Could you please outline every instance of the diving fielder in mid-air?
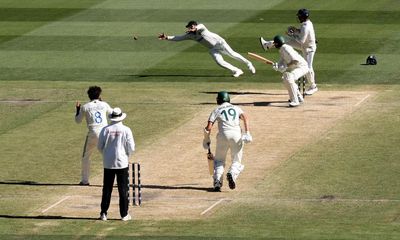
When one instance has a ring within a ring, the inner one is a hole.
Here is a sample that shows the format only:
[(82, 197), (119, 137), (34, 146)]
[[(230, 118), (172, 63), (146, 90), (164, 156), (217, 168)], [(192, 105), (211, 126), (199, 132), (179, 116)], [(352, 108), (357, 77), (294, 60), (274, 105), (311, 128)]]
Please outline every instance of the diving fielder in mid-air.
[[(248, 143), (252, 141), (252, 137), (249, 131), (249, 122), (248, 118), (241, 108), (230, 103), (230, 98), (228, 92), (222, 91), (218, 93), (216, 100), (219, 106), (210, 114), (207, 125), (204, 130), (203, 148), (208, 149), (211, 142), (210, 135), (211, 130), (215, 122), (218, 122), (218, 132), (216, 138), (216, 150), (214, 160), (214, 170), (213, 181), (214, 191), (220, 192), (223, 184), (223, 178), (226, 161), (227, 152), (230, 150), (232, 163), (227, 173), (227, 178), (230, 189), (235, 189), (237, 179), (245, 167), (242, 163), (243, 149), (243, 143)], [(240, 120), (242, 120), (244, 124), (244, 132), (242, 135), (242, 130), (240, 124)]]
[(229, 63), (224, 60), (221, 54), (224, 54), (241, 62), (247, 65), (249, 71), (254, 75), (256, 71), (254, 67), (251, 62), (238, 53), (233, 50), (226, 41), (222, 37), (215, 33), (211, 32), (206, 28), (204, 24), (200, 24), (195, 21), (190, 21), (186, 26), (187, 30), (184, 35), (176, 36), (169, 36), (163, 33), (157, 37), (161, 40), (178, 41), (189, 40), (193, 40), (198, 42), (204, 46), (209, 49), (209, 52), (218, 65), (231, 71), (233, 77), (237, 77), (242, 76), (243, 72), (240, 68), (236, 67)]

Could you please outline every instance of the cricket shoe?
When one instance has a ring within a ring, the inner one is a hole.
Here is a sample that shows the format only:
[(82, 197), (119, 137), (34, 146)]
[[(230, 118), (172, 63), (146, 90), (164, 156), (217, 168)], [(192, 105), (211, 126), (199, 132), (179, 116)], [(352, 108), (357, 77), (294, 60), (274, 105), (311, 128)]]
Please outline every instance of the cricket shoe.
[(100, 216), (100, 218), (99, 219), (103, 221), (107, 221), (107, 215), (105, 213), (101, 213)]
[(222, 182), (218, 180), (215, 180), (214, 183), (214, 192), (221, 192)]
[(236, 78), (242, 75), (243, 73), (243, 71), (239, 69), (233, 73), (233, 77), (237, 77)]
[(289, 105), (289, 107), (296, 107), (300, 105), (300, 103), (298, 102), (290, 102)]
[(227, 175), (228, 185), (229, 183), (229, 188), (233, 190), (234, 188), (235, 190), (236, 185), (234, 180), (233, 177), (232, 173), (228, 172)]
[(122, 221), (128, 221), (132, 219), (131, 215), (129, 214), (125, 215), (127, 216), (121, 218)]
[(318, 90), (317, 86), (310, 86), (306, 92), (304, 93), (307, 95), (312, 95), (318, 91)]
[(273, 41), (267, 41), (262, 38), (264, 37), (260, 37), (259, 40), (262, 47), (265, 51), (274, 47)]

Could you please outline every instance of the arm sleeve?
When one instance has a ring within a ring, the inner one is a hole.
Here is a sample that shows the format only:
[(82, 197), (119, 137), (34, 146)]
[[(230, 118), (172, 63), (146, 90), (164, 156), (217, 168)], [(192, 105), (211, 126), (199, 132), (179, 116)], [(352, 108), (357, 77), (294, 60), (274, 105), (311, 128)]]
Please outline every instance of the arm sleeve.
[(83, 106), (81, 106), (79, 110), (79, 113), (75, 115), (75, 122), (77, 123), (81, 123), (83, 118), (84, 114)]
[(103, 151), (105, 144), (105, 135), (104, 137), (105, 128), (103, 128), (100, 133), (99, 136), (99, 138), (97, 146), (98, 150), (101, 152)]
[(183, 34), (185, 35), (175, 36), (167, 36), (167, 40), (172, 41), (178, 41), (189, 40), (190, 38), (189, 34)]
[(126, 147), (127, 155), (130, 156), (132, 155), (135, 150), (135, 144), (132, 132), (129, 128), (127, 128), (126, 135), (127, 139), (126, 143)]

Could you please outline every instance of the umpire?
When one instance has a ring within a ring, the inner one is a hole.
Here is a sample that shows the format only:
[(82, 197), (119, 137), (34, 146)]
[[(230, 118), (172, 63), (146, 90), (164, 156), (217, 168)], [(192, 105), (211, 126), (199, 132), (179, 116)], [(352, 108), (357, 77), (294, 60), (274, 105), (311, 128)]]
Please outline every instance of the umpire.
[(102, 152), (104, 171), (102, 197), (100, 219), (106, 222), (107, 218), (107, 213), (110, 204), (115, 176), (117, 177), (117, 181), (119, 196), (119, 200), (120, 216), (123, 221), (131, 220), (131, 217), (128, 212), (129, 204), (128, 198), (129, 190), (129, 159), (135, 149), (135, 144), (132, 132), (130, 128), (122, 124), (122, 120), (126, 118), (126, 113), (123, 113), (120, 108), (114, 108), (112, 113), (109, 117), (111, 124), (102, 129), (99, 136), (98, 149)]

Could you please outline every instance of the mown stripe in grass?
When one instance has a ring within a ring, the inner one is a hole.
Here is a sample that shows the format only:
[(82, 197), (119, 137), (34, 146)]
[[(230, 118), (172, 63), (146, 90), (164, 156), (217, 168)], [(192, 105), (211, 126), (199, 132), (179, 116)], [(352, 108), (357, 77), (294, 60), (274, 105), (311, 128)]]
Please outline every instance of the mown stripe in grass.
[[(163, 68), (152, 68), (145, 70), (132, 67), (132, 69), (112, 68), (12, 68), (0, 68), (0, 80), (9, 80), (18, 81), (23, 80), (46, 81), (85, 81), (108, 82), (237, 82), (237, 78), (232, 78), (229, 71), (213, 65), (209, 68), (179, 68), (175, 68), (168, 65)], [(317, 81), (322, 84), (338, 84), (342, 85), (353, 84), (399, 84), (398, 78), (396, 73), (387, 72), (380, 69), (376, 66), (364, 66), (359, 63), (354, 63), (354, 66), (359, 66), (359, 70), (352, 70), (334, 69), (326, 70), (316, 69)], [(240, 81), (245, 82), (281, 83), (280, 74), (273, 71), (271, 67), (258, 66), (256, 75), (252, 75), (244, 68), (245, 74), (241, 77)]]
[[(157, 22), (186, 22), (191, 19), (195, 18), (200, 21), (225, 22), (236, 22), (238, 18), (245, 19), (243, 22), (260, 22), (283, 23), (293, 23), (296, 18), (294, 10), (269, 10), (265, 11), (249, 10), (233, 10), (226, 11), (223, 9), (192, 9), (189, 11), (186, 9), (95, 9), (73, 8), (0, 8), (0, 21), (55, 21), (64, 18), (63, 21), (102, 21), (113, 22), (117, 21), (124, 22), (134, 21)], [(312, 15), (312, 19), (319, 23), (327, 23), (331, 24), (336, 23), (345, 23), (362, 24), (367, 22), (371, 24), (396, 24), (400, 23), (400, 14), (395, 11), (363, 11), (321, 10), (315, 10)], [(75, 14), (84, 10), (86, 14)], [(68, 16), (72, 17), (66, 18)]]
[[(0, 50), (33, 51), (74, 51), (78, 50), (83, 51), (122, 51), (145, 52), (159, 52), (157, 51), (170, 52), (180, 51), (189, 52), (203, 52), (208, 51), (204, 47), (197, 45), (187, 48), (187, 45), (176, 43), (167, 43), (158, 41), (155, 36), (141, 37), (136, 41), (130, 36), (107, 37), (101, 36), (23, 36), (12, 42), (6, 42), (17, 36), (0, 36), (0, 43), (5, 43), (0, 45)], [(336, 38), (318, 38), (318, 54), (325, 53), (358, 54), (368, 54), (372, 52), (384, 54), (393, 54), (400, 53), (397, 39), (365, 38), (344, 38), (339, 40)], [(258, 39), (254, 37), (229, 37), (229, 43), (236, 51), (241, 52), (260, 50)], [(186, 42), (194, 43), (192, 40)]]

